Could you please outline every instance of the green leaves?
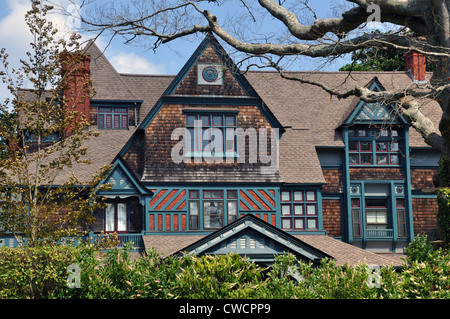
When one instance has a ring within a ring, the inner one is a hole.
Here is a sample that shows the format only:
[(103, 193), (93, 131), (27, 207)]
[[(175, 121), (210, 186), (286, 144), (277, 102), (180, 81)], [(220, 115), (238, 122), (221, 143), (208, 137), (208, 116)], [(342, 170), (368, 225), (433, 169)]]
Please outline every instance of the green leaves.
[[(6, 231), (26, 237), (28, 246), (45, 245), (69, 236), (83, 235), (93, 221), (92, 212), (103, 207), (102, 201), (96, 199), (95, 187), (106, 175), (111, 167), (103, 167), (91, 179), (81, 181), (75, 176), (67, 178), (59, 178), (68, 169), (73, 168), (76, 164), (87, 163), (87, 150), (84, 143), (97, 134), (89, 129), (90, 121), (76, 110), (80, 103), (90, 96), (90, 76), (85, 72), (78, 78), (83, 84), (77, 84), (78, 94), (63, 94), (69, 86), (70, 81), (74, 82), (74, 74), (79, 72), (84, 55), (79, 46), (79, 35), (73, 35), (67, 40), (60, 37), (56, 28), (46, 17), (53, 8), (38, 0), (31, 0), (32, 7), (24, 17), (33, 39), (26, 59), (22, 60), (20, 70), (10, 69), (6, 50), (0, 50), (0, 66), (4, 66), (0, 73), (3, 84), (7, 85), (14, 99), (0, 105), (0, 193), (2, 197), (0, 204), (0, 231)], [(29, 84), (31, 88), (23, 89), (23, 83)]]
[[(235, 254), (212, 256), (200, 256), (186, 255), (178, 258), (170, 257), (163, 258), (154, 250), (148, 250), (146, 255), (138, 258), (131, 255), (131, 244), (121, 249), (111, 249), (105, 253), (102, 247), (87, 243), (76, 247), (70, 246), (48, 246), (33, 248), (0, 248), (0, 298), (59, 298), (134, 299), (138, 298), (155, 299), (221, 299), (225, 298), (242, 299), (289, 299), (293, 298), (312, 299), (393, 299), (416, 298), (450, 298), (450, 256), (447, 251), (440, 249), (429, 253), (426, 261), (414, 261), (400, 270), (384, 267), (378, 269), (378, 286), (368, 284), (373, 274), (369, 265), (341, 266), (330, 260), (324, 260), (317, 266), (299, 261), (291, 254), (278, 255), (272, 267), (263, 268)], [(68, 287), (69, 266), (74, 265), (79, 269), (79, 288)]]

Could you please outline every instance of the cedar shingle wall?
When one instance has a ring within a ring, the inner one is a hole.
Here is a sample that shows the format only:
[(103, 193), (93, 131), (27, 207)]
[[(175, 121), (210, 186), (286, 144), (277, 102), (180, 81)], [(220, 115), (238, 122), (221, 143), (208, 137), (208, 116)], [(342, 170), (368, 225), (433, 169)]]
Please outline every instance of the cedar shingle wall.
[(135, 140), (126, 153), (123, 157), (125, 161), (134, 172), (141, 176), (142, 176), (144, 167), (144, 147), (145, 139), (144, 135), (138, 132)]
[(411, 184), (412, 190), (420, 190), (428, 188), (432, 188), (434, 187), (433, 182), (433, 176), (436, 172), (436, 169), (411, 169)]
[(414, 231), (415, 235), (420, 234), (426, 233), (435, 229), (437, 224), (436, 213), (438, 209), (435, 199), (431, 198), (412, 198), (413, 212), (413, 221)]
[[(171, 140), (172, 131), (177, 128), (185, 128), (185, 117), (182, 111), (185, 105), (171, 104), (165, 104), (149, 126), (146, 131), (145, 144), (145, 169), (144, 173), (147, 177), (146, 180), (153, 181), (163, 180), (168, 178), (176, 180), (177, 175), (182, 180), (197, 180), (204, 178), (210, 180), (216, 178), (220, 180), (221, 176), (238, 181), (258, 180), (263, 181), (269, 176), (260, 175), (260, 168), (261, 164), (258, 157), (258, 163), (250, 163), (248, 148), (248, 139), (246, 139), (246, 157), (244, 163), (237, 163), (237, 160), (232, 163), (206, 163), (203, 159), (202, 163), (194, 163), (194, 159), (189, 163), (174, 163), (171, 157), (172, 149), (180, 140)], [(237, 127), (247, 130), (249, 128), (254, 128), (258, 131), (259, 128), (270, 128), (270, 125), (260, 112), (256, 106), (239, 106), (239, 112), (237, 116)], [(230, 106), (220, 106), (214, 105), (215, 108), (228, 107)], [(217, 174), (219, 175), (208, 176), (208, 174)], [(211, 107), (206, 105), (196, 107)]]
[[(174, 92), (175, 95), (180, 94), (187, 95), (216, 95), (239, 96), (245, 96), (246, 94), (242, 88), (234, 78), (230, 71), (224, 67), (223, 82), (223, 86), (215, 85), (197, 85), (197, 65), (195, 64), (185, 77), (178, 87)], [(198, 60), (201, 63), (221, 63), (220, 59), (212, 48), (208, 46)]]
[(343, 193), (344, 190), (343, 173), (341, 169), (323, 169), (323, 174), (325, 179), (327, 183), (323, 188), (322, 192), (325, 193)]
[(404, 169), (400, 168), (350, 168), (350, 179), (353, 180), (405, 180), (405, 174)]
[(327, 231), (329, 236), (334, 237), (338, 237), (342, 236), (341, 225), (341, 204), (339, 199), (323, 199), (322, 203), (323, 215), (323, 228)]

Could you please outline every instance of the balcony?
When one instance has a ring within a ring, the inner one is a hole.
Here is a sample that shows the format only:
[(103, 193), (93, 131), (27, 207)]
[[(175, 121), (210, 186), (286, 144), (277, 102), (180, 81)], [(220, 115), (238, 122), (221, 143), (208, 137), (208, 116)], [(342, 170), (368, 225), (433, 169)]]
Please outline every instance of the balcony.
[(366, 229), (366, 238), (384, 238), (382, 239), (389, 238), (393, 238), (393, 229)]

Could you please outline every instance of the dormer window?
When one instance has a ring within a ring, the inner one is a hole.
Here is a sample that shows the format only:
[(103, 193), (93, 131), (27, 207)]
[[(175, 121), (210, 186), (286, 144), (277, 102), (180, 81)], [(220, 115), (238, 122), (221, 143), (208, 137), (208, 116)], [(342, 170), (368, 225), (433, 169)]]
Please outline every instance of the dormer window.
[(128, 129), (128, 108), (122, 107), (98, 107), (97, 120), (97, 124), (99, 129)]
[(349, 165), (361, 165), (359, 166), (370, 165), (380, 166), (387, 165), (392, 165), (396, 166), (401, 164), (401, 152), (402, 148), (403, 134), (399, 127), (395, 127), (371, 128), (363, 126), (358, 127), (353, 127), (348, 130), (348, 139), (349, 161)]

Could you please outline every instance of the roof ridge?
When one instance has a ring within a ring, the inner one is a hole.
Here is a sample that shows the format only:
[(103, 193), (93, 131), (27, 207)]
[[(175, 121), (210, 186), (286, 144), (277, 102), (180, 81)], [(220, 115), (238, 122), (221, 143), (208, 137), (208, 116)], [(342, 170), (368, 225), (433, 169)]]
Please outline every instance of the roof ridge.
[(137, 100), (137, 98), (133, 90), (130, 89), (126, 83), (122, 80), (121, 75), (114, 67), (106, 56), (105, 57), (104, 51), (100, 50), (100, 49), (97, 45), (94, 40), (90, 40), (86, 45), (84, 49), (86, 53), (92, 57), (92, 55), (89, 51), (93, 49), (93, 50), (97, 50), (99, 54), (98, 55), (95, 59), (96, 60), (102, 58), (110, 68), (114, 74), (116, 74), (118, 79), (123, 86), (129, 93), (131, 95)]
[(121, 76), (130, 77), (166, 77), (171, 78), (176, 76), (177, 75), (163, 74), (146, 74), (128, 73), (117, 73)]

